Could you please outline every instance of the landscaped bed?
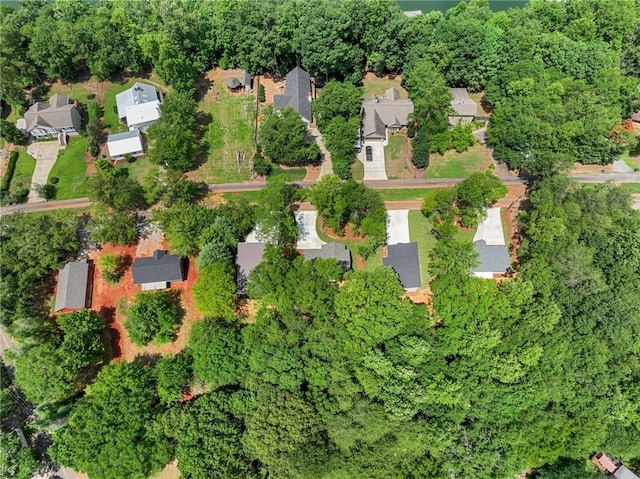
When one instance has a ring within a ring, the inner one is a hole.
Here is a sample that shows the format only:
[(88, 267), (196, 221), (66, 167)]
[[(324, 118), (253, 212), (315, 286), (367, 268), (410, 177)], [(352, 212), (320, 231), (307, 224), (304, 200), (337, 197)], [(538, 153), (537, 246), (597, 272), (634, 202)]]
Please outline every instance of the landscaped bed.
[(434, 154), (430, 154), (429, 166), (426, 171), (425, 177), (429, 178), (465, 178), (471, 174), (477, 172), (484, 172), (489, 168), (492, 163), (489, 151), (482, 145), (475, 145), (464, 152), (458, 153), (454, 150), (447, 151), (444, 155)]

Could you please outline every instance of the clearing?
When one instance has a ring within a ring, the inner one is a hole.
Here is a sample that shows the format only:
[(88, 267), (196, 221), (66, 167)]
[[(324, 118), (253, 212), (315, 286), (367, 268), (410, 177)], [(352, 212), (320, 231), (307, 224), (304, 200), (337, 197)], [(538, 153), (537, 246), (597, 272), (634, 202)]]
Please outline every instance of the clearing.
[(53, 178), (58, 178), (56, 185), (56, 199), (61, 200), (86, 197), (88, 193), (88, 187), (86, 179), (86, 175), (87, 163), (85, 158), (86, 138), (82, 137), (73, 137), (69, 139), (67, 147), (59, 152), (55, 163), (49, 174), (48, 178), (49, 184)]
[(491, 154), (484, 145), (475, 145), (464, 152), (459, 153), (454, 150), (447, 151), (443, 156), (436, 153), (430, 155), (429, 165), (425, 173), (426, 178), (465, 178), (476, 172), (484, 172), (492, 165)]
[(391, 75), (384, 77), (380, 77), (371, 72), (368, 72), (363, 80), (364, 96), (366, 98), (370, 98), (377, 94), (382, 96), (388, 88), (395, 88), (399, 91), (400, 99), (408, 99), (408, 93), (401, 85), (402, 78), (398, 75), (393, 76)]
[(411, 179), (415, 176), (414, 171), (410, 165), (410, 155), (411, 157), (410, 141), (406, 136), (398, 134), (389, 134), (388, 144), (384, 148), (385, 167), (387, 175), (389, 179)]
[[(231, 77), (239, 77), (242, 70), (222, 70), (217, 68), (206, 73), (206, 78), (210, 85), (199, 106), (199, 110), (203, 113), (211, 115), (211, 121), (206, 127), (203, 140), (208, 146), (207, 160), (188, 175), (193, 181), (203, 181), (207, 183), (226, 183), (247, 181), (251, 179), (251, 173), (249, 169), (249, 161), (253, 156), (254, 146), (253, 142), (255, 109), (255, 98), (253, 93), (243, 91), (237, 92), (229, 92), (226, 86), (226, 80)], [(244, 152), (246, 159), (239, 172), (236, 156), (239, 152)]]

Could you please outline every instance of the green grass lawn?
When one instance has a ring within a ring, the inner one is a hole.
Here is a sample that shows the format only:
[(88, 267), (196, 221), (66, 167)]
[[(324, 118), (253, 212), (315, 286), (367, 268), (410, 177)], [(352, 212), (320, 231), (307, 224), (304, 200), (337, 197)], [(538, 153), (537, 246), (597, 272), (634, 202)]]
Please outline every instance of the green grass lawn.
[(640, 156), (631, 156), (628, 152), (624, 152), (621, 156), (621, 158), (625, 163), (628, 166), (633, 170), (640, 168)]
[(284, 169), (278, 165), (274, 165), (270, 174), (269, 178), (280, 176), (285, 176), (288, 181), (302, 181), (306, 175), (306, 168), (294, 168)]
[(492, 163), (486, 147), (480, 145), (476, 145), (462, 153), (458, 153), (454, 150), (446, 152), (445, 155), (433, 154), (430, 155), (430, 163), (425, 175), (428, 178), (464, 178), (475, 172), (485, 172)]
[(108, 128), (111, 133), (123, 132), (128, 130), (127, 125), (119, 121), (116, 106), (116, 95), (132, 87), (139, 79), (132, 79), (124, 84), (112, 84), (105, 90), (103, 104), (103, 124), (105, 128)]
[[(225, 183), (246, 181), (250, 179), (249, 161), (253, 153), (253, 129), (255, 110), (252, 96), (245, 93), (229, 93), (223, 83), (214, 83), (212, 89), (204, 97), (199, 106), (200, 111), (211, 114), (212, 120), (206, 127), (204, 139), (209, 148), (207, 160), (196, 170), (188, 175), (194, 180), (209, 183)], [(237, 152), (244, 152), (246, 156), (246, 161), (238, 173), (237, 158)]]
[(19, 148), (19, 154), (14, 174), (10, 184), (9, 190), (12, 194), (24, 189), (30, 190), (31, 178), (35, 169), (36, 161), (32, 156), (28, 154), (25, 147)]
[(620, 185), (630, 193), (633, 194), (640, 194), (640, 183), (624, 183)]
[(88, 89), (84, 83), (72, 83), (74, 82), (66, 84), (56, 83), (52, 85), (48, 94), (49, 97), (55, 94), (63, 94), (68, 96), (70, 101), (78, 100), (81, 104), (85, 104), (90, 101), (88, 96), (95, 92), (93, 92)]
[(353, 179), (357, 181), (362, 181), (364, 177), (364, 164), (360, 161), (356, 159), (354, 163), (353, 163), (351, 167), (352, 175)]
[(422, 200), (427, 193), (433, 189), (425, 188), (416, 188), (414, 189), (408, 188), (402, 189), (376, 190), (381, 194), (383, 201), (393, 201), (416, 200)]
[(409, 168), (408, 164), (410, 148), (409, 147), (409, 139), (403, 135), (396, 134), (394, 135), (390, 135), (388, 145), (384, 148), (385, 162), (385, 168), (389, 179), (406, 179), (413, 178), (413, 171)]
[(375, 94), (382, 96), (388, 88), (395, 88), (399, 91), (401, 99), (407, 99), (408, 95), (407, 91), (401, 87), (401, 78), (397, 76), (393, 80), (386, 77), (382, 78), (377, 77), (372, 79), (367, 78), (363, 80), (364, 94), (366, 98), (371, 98)]
[(222, 193), (222, 197), (228, 200), (239, 199), (244, 199), (252, 203), (258, 203), (261, 197), (261, 191), (246, 191), (242, 192)]
[(120, 167), (125, 167), (128, 169), (130, 178), (133, 178), (139, 182), (141, 182), (147, 177), (149, 173), (155, 166), (150, 161), (143, 157), (137, 159), (131, 163), (121, 162), (117, 165)]
[(424, 287), (430, 282), (429, 267), (429, 259), (432, 249), (436, 246), (437, 240), (431, 232), (432, 225), (421, 212), (413, 210), (409, 212), (409, 226), (410, 240), (417, 242), (422, 287)]
[(69, 140), (67, 147), (59, 152), (57, 160), (49, 175), (49, 183), (52, 177), (57, 177), (59, 180), (56, 186), (56, 199), (60, 200), (86, 197), (88, 192), (86, 173), (86, 162), (85, 158), (86, 140), (84, 137), (74, 137)]

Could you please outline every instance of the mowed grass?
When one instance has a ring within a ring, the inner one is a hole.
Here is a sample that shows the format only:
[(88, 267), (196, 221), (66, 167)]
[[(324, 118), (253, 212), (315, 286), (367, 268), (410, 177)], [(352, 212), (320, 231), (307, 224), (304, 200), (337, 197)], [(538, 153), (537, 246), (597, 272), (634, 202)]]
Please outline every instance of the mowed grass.
[(90, 101), (89, 97), (93, 92), (88, 89), (84, 83), (72, 83), (64, 84), (57, 82), (51, 86), (49, 93), (49, 97), (55, 94), (63, 94), (68, 96), (70, 101), (78, 100), (81, 104), (85, 105)]
[(150, 172), (156, 165), (153, 165), (149, 160), (144, 157), (137, 159), (131, 163), (123, 162), (120, 163), (121, 167), (126, 167), (129, 171), (129, 176), (139, 182), (143, 182), (144, 179), (148, 176)]
[[(250, 179), (249, 162), (253, 154), (253, 143), (255, 106), (253, 96), (242, 93), (229, 93), (223, 83), (216, 82), (200, 103), (199, 108), (201, 112), (210, 114), (212, 118), (210, 123), (205, 126), (204, 140), (208, 146), (207, 160), (196, 170), (189, 174), (192, 180), (209, 183), (229, 183), (246, 181)], [(237, 155), (240, 151), (246, 153), (246, 160), (238, 172)]]
[(432, 189), (424, 188), (418, 188), (412, 189), (409, 188), (405, 189), (390, 189), (388, 190), (384, 189), (376, 190), (381, 194), (383, 201), (397, 201), (416, 200), (420, 200), (424, 199), (424, 196)]
[(132, 87), (139, 79), (132, 79), (127, 82), (120, 84), (112, 84), (105, 89), (103, 104), (103, 126), (109, 130), (111, 134), (115, 133), (127, 131), (128, 129), (127, 125), (119, 121), (116, 102), (116, 95)]
[(622, 161), (623, 160), (627, 166), (633, 170), (639, 169), (640, 167), (640, 157), (639, 155), (633, 156), (628, 153), (630, 152), (625, 152), (621, 157)]
[(408, 99), (408, 92), (401, 86), (401, 76), (397, 76), (393, 79), (386, 77), (365, 78), (363, 81), (364, 92), (365, 98), (371, 98), (376, 94), (383, 96), (386, 90), (390, 88), (396, 88), (399, 92), (401, 99)]
[(475, 145), (466, 151), (458, 154), (455, 150), (448, 151), (444, 155), (434, 154), (430, 155), (429, 167), (427, 168), (425, 176), (428, 178), (465, 178), (476, 172), (485, 172), (492, 163), (488, 150), (482, 145)]
[(437, 243), (437, 240), (431, 232), (432, 226), (425, 216), (418, 210), (413, 210), (409, 212), (409, 226), (410, 240), (417, 242), (420, 268), (420, 272), (422, 287), (424, 287), (430, 282), (429, 265), (431, 252)]
[(360, 161), (356, 159), (352, 165), (351, 167), (352, 175), (353, 179), (357, 181), (362, 181), (364, 177), (364, 164)]
[(9, 186), (9, 190), (12, 194), (25, 189), (30, 190), (31, 179), (35, 169), (36, 161), (32, 156), (27, 153), (26, 147), (19, 148), (19, 155), (16, 164), (16, 168), (13, 177)]
[(306, 168), (283, 168), (278, 165), (274, 165), (270, 174), (269, 178), (280, 176), (284, 176), (289, 181), (302, 181), (306, 175)]
[(86, 174), (86, 167), (85, 152), (87, 140), (83, 137), (74, 137), (69, 140), (67, 147), (59, 152), (58, 157), (49, 175), (49, 183), (53, 177), (58, 177), (58, 182), (56, 185), (56, 199), (62, 200), (69, 199), (86, 197), (88, 193), (88, 188)]
[(251, 203), (257, 203), (260, 201), (262, 192), (260, 191), (245, 191), (241, 192), (233, 192), (223, 193), (222, 197), (228, 200), (239, 200), (243, 199)]
[(621, 184), (622, 189), (623, 188), (627, 191), (632, 194), (640, 194), (640, 183), (625, 183)]
[(386, 172), (389, 179), (409, 179), (414, 177), (413, 172), (408, 165), (410, 150), (409, 140), (406, 136), (396, 134), (389, 137), (388, 145), (384, 147), (385, 165)]

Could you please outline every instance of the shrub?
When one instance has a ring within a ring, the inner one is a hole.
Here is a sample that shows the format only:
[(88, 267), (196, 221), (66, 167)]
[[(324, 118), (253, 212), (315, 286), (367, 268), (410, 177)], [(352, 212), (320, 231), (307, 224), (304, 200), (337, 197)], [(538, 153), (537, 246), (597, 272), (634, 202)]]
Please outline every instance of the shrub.
[(58, 183), (59, 182), (59, 178), (57, 177), (51, 177), (49, 181), (50, 181), (50, 183), (54, 185)]
[(38, 184), (35, 188), (38, 195), (39, 196), (47, 201), (55, 199), (56, 193), (56, 189), (55, 185), (51, 184), (41, 184), (43, 185)]
[(253, 172), (258, 175), (265, 176), (269, 175), (272, 169), (272, 165), (270, 161), (261, 156), (256, 155), (253, 162)]
[(19, 157), (19, 153), (16, 151), (12, 151), (9, 158), (6, 172), (1, 181), (0, 186), (0, 190), (4, 192), (9, 190), (10, 183), (14, 175), (18, 157)]
[(100, 270), (103, 277), (109, 284), (117, 284), (123, 276), (126, 264), (125, 258), (121, 256), (113, 254), (106, 254), (101, 257), (99, 261)]
[(4, 119), (0, 119), (0, 136), (8, 142), (18, 145), (24, 145), (26, 142), (24, 137), (20, 131), (16, 127), (13, 123), (9, 122)]
[(179, 297), (174, 293), (167, 291), (138, 293), (134, 302), (128, 309), (127, 318), (124, 325), (132, 342), (140, 346), (145, 345), (153, 341), (157, 343), (167, 343), (173, 340), (182, 320), (182, 313), (179, 303)]
[(96, 94), (92, 93), (91, 93), (87, 95), (87, 99), (90, 100), (94, 99), (96, 98)]
[(429, 163), (429, 145), (425, 133), (419, 131), (417, 135), (413, 138), (412, 143), (412, 163), (418, 168), (424, 168), (428, 167)]
[(258, 101), (262, 103), (266, 101), (266, 96), (265, 89), (264, 85), (260, 84), (258, 90)]

